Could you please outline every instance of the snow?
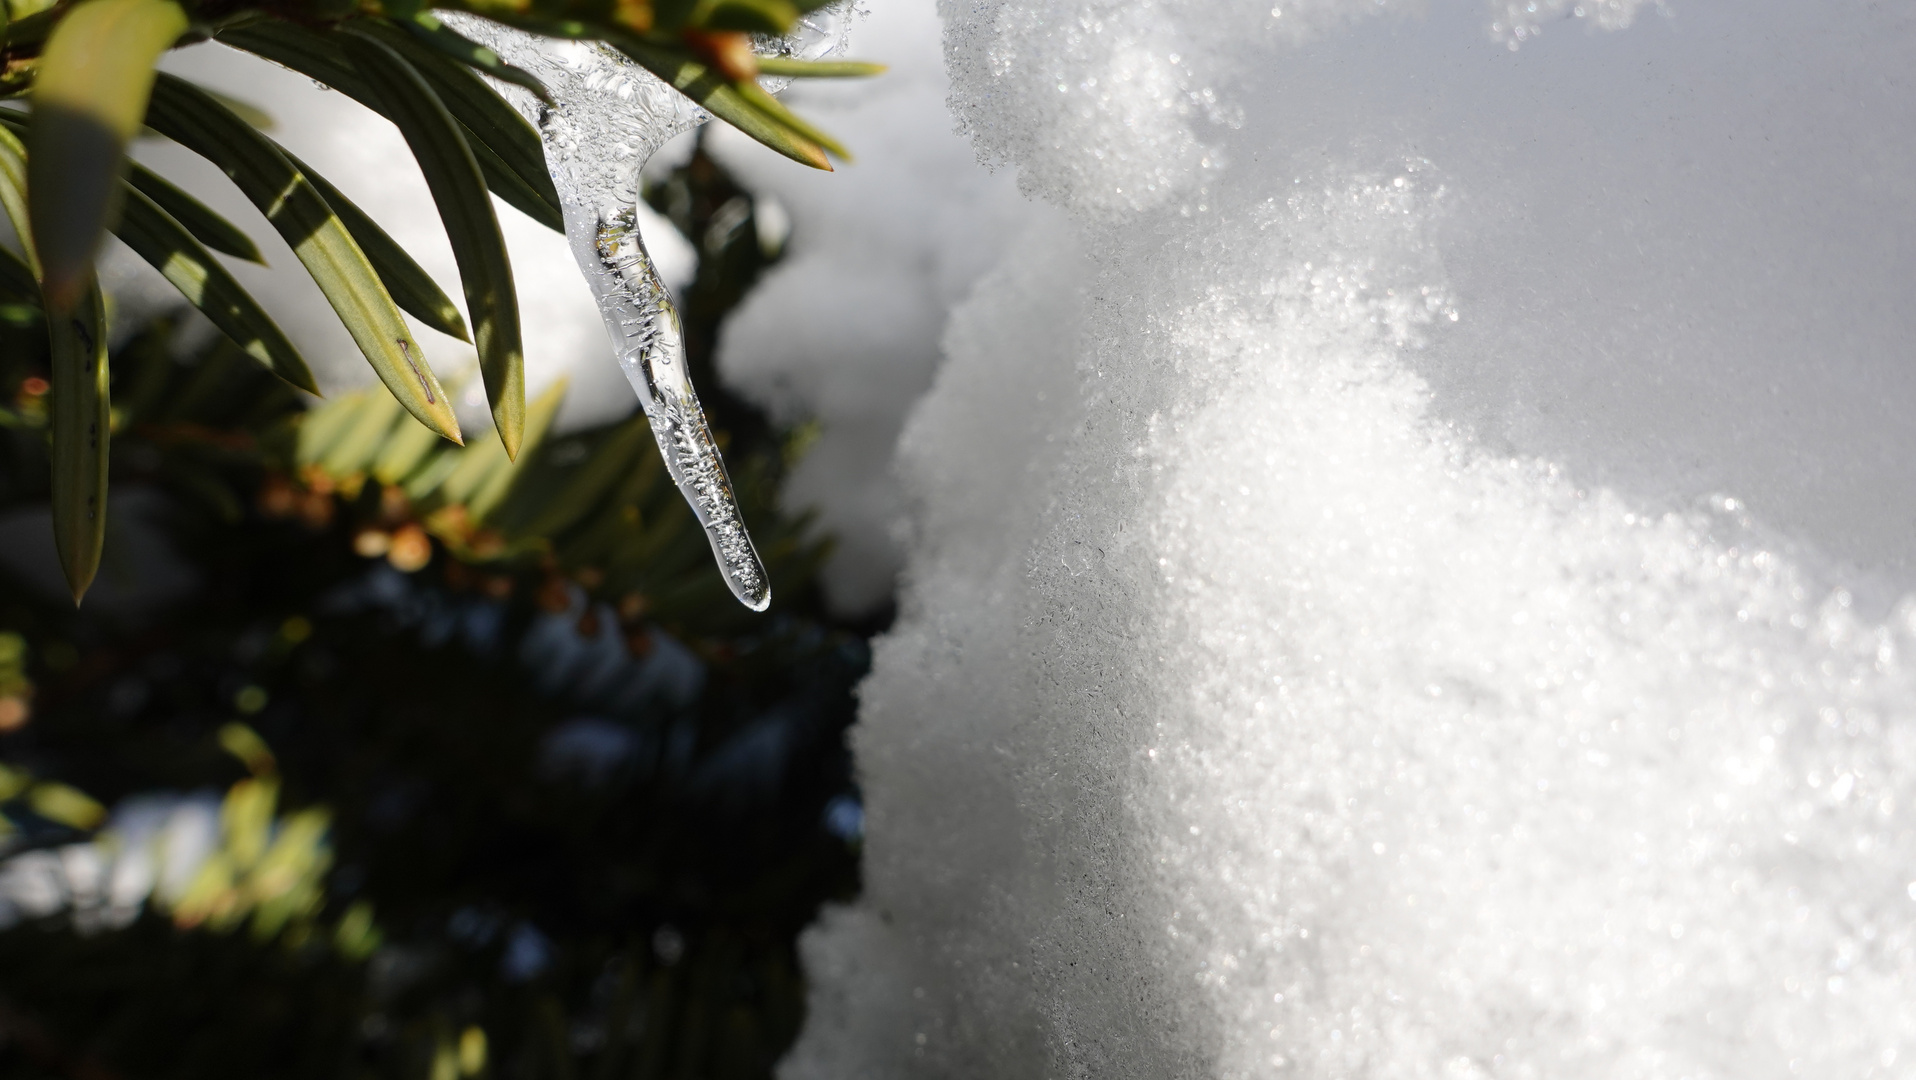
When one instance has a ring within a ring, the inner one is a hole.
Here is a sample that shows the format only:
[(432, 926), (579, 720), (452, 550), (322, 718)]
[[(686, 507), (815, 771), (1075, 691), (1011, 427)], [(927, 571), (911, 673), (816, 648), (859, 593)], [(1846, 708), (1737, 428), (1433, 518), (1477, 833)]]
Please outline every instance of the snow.
[(1264, 6), (1042, 0), (946, 6), (952, 105), (977, 149), (1045, 203), (948, 319), (941, 367), (904, 428), (897, 463), (911, 511), (900, 621), (879, 643), (855, 738), (866, 802), (866, 894), (807, 933), (811, 1017), (782, 1077), (1041, 1076), (1720, 1078), (1904, 1076), (1916, 1060), (1916, 730), (1908, 492), (1914, 489), (1906, 288), (1916, 239), (1916, 107), (1906, 85), (1916, 20), (1905, 8), (1716, 0), (1526, 8), (1435, 0), (1423, 9), (1327, 0)]
[(183, 896), (204, 863), (220, 846), (220, 799), (211, 791), (190, 794), (152, 793), (129, 797), (116, 807), (109, 822), (92, 841), (28, 851), (0, 861), (0, 930), (65, 912), (81, 932), (120, 929), (135, 921), (150, 898), (169, 906)]

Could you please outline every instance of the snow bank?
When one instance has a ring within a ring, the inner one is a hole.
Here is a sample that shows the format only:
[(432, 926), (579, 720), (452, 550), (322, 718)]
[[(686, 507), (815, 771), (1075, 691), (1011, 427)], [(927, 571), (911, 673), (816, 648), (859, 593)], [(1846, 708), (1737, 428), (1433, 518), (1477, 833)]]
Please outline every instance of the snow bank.
[(1053, 1), (946, 6), (955, 107), (977, 146), (1067, 216), (1031, 225), (952, 317), (936, 382), (905, 428), (899, 463), (915, 507), (900, 624), (879, 646), (856, 739), (868, 806), (866, 896), (807, 935), (812, 1019), (781, 1074), (788, 1079), (915, 1076), (1626, 1078), (1893, 1077), (1916, 1067), (1916, 745), (1911, 546), (1910, 252), (1916, 252), (1916, 105), (1905, 85), (1916, 20), (1905, 8), (1698, 0), (1656, 5), (1432, 3), (1423, 13), (1337, 0), (1240, 5)]

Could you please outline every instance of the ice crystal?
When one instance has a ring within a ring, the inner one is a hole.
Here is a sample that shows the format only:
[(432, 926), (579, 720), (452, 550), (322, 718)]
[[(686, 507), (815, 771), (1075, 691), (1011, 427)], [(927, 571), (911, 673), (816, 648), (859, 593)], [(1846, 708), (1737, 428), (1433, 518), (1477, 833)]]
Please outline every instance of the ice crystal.
[[(688, 374), (678, 314), (644, 247), (635, 207), (640, 197), (640, 169), (667, 140), (707, 119), (704, 111), (607, 44), (543, 38), (474, 17), (449, 15), (453, 25), (509, 62), (538, 76), (552, 94), (551, 106), (516, 86), (500, 89), (540, 130), (550, 173), (557, 188), (572, 251), (594, 295), (619, 362), (642, 403), (671, 476), (706, 531), (724, 579), (736, 597), (754, 611), (768, 608), (771, 585), (742, 518), (725, 465)], [(827, 14), (814, 17), (783, 51), (815, 56), (838, 45), (836, 19)]]

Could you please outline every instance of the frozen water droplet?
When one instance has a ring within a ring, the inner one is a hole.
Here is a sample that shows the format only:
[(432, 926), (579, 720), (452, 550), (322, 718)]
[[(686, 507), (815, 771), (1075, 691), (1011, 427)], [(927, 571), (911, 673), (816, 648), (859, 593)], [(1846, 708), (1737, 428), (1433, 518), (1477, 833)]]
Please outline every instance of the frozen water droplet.
[(618, 359), (645, 410), (669, 473), (705, 530), (724, 579), (738, 600), (757, 612), (770, 606), (767, 574), (744, 523), (723, 460), (682, 362), (683, 340), (677, 312), (644, 247), (637, 222), (639, 172), (646, 159), (666, 141), (707, 118), (702, 110), (615, 50), (600, 43), (546, 40), (472, 16), (446, 15), (459, 31), (540, 78), (555, 100), (548, 108), (521, 88), (495, 84), (541, 132), (548, 167), (560, 197), (569, 243), (596, 299)]

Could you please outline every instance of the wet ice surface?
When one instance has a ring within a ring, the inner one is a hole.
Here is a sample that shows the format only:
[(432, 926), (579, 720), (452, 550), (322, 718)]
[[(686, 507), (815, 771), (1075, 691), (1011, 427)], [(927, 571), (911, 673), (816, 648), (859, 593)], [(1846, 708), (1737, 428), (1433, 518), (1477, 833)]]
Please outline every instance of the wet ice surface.
[(502, 85), (502, 91), (539, 127), (553, 181), (559, 191), (569, 243), (596, 299), (616, 355), (649, 420), (669, 472), (706, 532), (722, 575), (735, 596), (753, 610), (764, 611), (770, 604), (770, 583), (740, 513), (724, 463), (687, 373), (678, 314), (646, 251), (639, 229), (640, 169), (660, 145), (706, 118), (696, 105), (605, 44), (541, 38), (470, 16), (447, 16), (459, 30), (542, 80), (555, 102), (547, 107), (523, 89)]
[(1906, 66), (1916, 41), (1906, 10), (1767, 2), (1545, 8), (1516, 49), (1505, 5), (1435, 4), (1421, 17), (1365, 4), (1155, 6), (1061, 2), (947, 6), (956, 105), (973, 138), (1064, 214), (1033, 227), (952, 318), (944, 368), (904, 431), (899, 464), (917, 507), (900, 624), (879, 646), (856, 740), (866, 799), (867, 894), (807, 937), (812, 1015), (786, 1078), (923, 1076), (1621, 1078), (1896, 1077), (1916, 1067), (1915, 621), (1910, 605), (1910, 314), (1901, 303), (1916, 227), (1906, 176), (1916, 152)]

